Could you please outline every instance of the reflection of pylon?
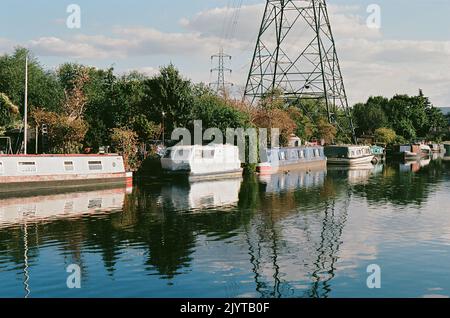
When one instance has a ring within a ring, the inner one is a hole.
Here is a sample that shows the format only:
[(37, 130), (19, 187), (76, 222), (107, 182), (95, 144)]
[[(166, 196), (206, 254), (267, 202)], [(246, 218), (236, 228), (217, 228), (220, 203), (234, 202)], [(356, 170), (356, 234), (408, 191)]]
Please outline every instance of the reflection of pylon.
[(225, 59), (231, 60), (232, 56), (228, 55), (223, 52), (223, 48), (221, 48), (220, 52), (210, 57), (213, 62), (216, 58), (218, 61), (218, 67), (211, 69), (211, 73), (217, 72), (218, 78), (217, 76), (217, 81), (210, 83), (210, 87), (214, 89), (219, 95), (225, 96), (226, 92), (226, 88), (233, 85), (233, 84), (225, 80), (225, 73), (227, 72), (231, 74), (233, 70), (225, 67)]
[[(300, 102), (304, 99), (310, 99), (323, 100), (326, 107), (326, 115), (330, 123), (335, 124), (337, 128), (354, 137), (354, 130), (334, 40), (328, 15), (326, 0), (267, 0), (265, 11), (258, 38), (245, 90), (245, 98), (252, 103), (268, 92), (278, 89), (282, 91), (286, 99), (292, 102)], [(338, 117), (344, 117), (344, 121), (338, 121)]]

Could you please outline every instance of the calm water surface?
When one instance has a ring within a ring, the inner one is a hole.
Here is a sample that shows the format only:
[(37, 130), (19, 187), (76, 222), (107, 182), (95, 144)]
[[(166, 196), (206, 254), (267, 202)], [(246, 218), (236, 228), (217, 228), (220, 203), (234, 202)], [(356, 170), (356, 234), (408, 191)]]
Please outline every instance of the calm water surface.
[[(266, 177), (192, 183), (140, 182), (130, 194), (123, 189), (87, 189), (74, 193), (57, 193), (29, 198), (0, 198), (0, 297), (338, 297), (437, 297), (450, 296), (450, 162), (438, 161), (409, 165), (378, 166), (372, 169), (330, 169), (326, 171), (294, 172)], [(367, 289), (367, 267), (372, 264), (380, 265), (382, 272), (382, 289)], [(81, 289), (67, 289), (67, 267), (71, 264), (80, 265), (82, 273)]]

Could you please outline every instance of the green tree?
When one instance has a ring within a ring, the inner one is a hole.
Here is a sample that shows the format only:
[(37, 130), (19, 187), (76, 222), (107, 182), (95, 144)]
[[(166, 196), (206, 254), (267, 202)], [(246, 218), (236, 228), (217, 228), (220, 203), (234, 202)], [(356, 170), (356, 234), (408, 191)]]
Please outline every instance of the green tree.
[(352, 109), (352, 114), (355, 126), (355, 131), (357, 136), (361, 136), (365, 134), (373, 134), (375, 130), (381, 127), (387, 127), (389, 124), (388, 119), (384, 110), (389, 100), (383, 97), (377, 96), (379, 97), (370, 97), (366, 103), (360, 103), (355, 105)]
[(214, 128), (218, 128), (225, 134), (227, 128), (246, 128), (250, 126), (250, 120), (249, 115), (235, 108), (228, 100), (213, 94), (207, 92), (203, 95), (195, 97), (192, 112), (192, 120), (201, 120), (203, 125), (203, 129)]
[(142, 111), (150, 120), (158, 123), (162, 123), (163, 111), (165, 114), (165, 129), (170, 133), (175, 128), (188, 126), (192, 119), (192, 109), (194, 102), (193, 86), (191, 82), (183, 78), (173, 64), (160, 69), (160, 74), (150, 79), (145, 80), (144, 85), (145, 96), (142, 101)]
[(8, 96), (5, 94), (0, 92), (0, 127), (3, 127), (2, 131), (3, 130), (4, 130), (8, 127), (17, 124), (18, 121), (20, 116), (18, 107), (12, 103)]
[(375, 139), (378, 143), (379, 142), (386, 144), (391, 144), (395, 142), (397, 138), (395, 131), (389, 128), (385, 128), (383, 127), (384, 128), (379, 128), (375, 130)]
[(28, 102), (30, 109), (34, 107), (40, 107), (52, 111), (59, 111), (64, 100), (64, 91), (55, 73), (50, 71), (45, 71), (34, 56), (27, 50), (23, 48), (19, 48), (11, 55), (6, 55), (0, 56), (0, 91), (6, 94), (10, 99), (13, 104), (18, 105), (21, 113), (23, 113), (24, 98), (25, 80), (25, 59), (28, 54), (29, 58), (28, 71)]

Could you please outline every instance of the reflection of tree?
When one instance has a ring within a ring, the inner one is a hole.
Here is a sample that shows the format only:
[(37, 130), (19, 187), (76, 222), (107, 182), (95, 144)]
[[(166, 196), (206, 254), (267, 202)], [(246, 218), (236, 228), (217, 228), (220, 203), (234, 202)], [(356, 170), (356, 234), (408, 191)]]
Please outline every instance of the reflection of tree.
[(406, 171), (399, 166), (399, 164), (385, 166), (382, 174), (372, 177), (370, 186), (360, 184), (353, 187), (353, 191), (356, 195), (364, 197), (370, 202), (378, 204), (383, 203), (389, 203), (397, 205), (407, 205), (412, 204), (421, 205), (425, 203), (435, 188), (438, 183), (442, 182), (446, 171), (443, 167), (443, 163), (439, 161), (432, 161), (428, 166), (421, 168), (418, 172), (413, 172), (411, 168)]

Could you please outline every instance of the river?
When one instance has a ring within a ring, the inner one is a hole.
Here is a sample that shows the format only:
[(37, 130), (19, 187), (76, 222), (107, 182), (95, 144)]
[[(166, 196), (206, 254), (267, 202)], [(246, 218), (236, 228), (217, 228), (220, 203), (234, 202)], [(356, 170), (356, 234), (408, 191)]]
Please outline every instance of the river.
[[(450, 297), (450, 162), (437, 160), (407, 165), (396, 164), (357, 169), (337, 168), (304, 172), (296, 171), (264, 177), (253, 177), (192, 183), (149, 180), (139, 181), (132, 190), (103, 188), (84, 189), (74, 193), (56, 192), (40, 196), (14, 198), (0, 197), (0, 297), (269, 297)], [(80, 288), (69, 288), (67, 283), (72, 263), (80, 268)], [(370, 265), (378, 266), (381, 288), (369, 288), (367, 283)]]

